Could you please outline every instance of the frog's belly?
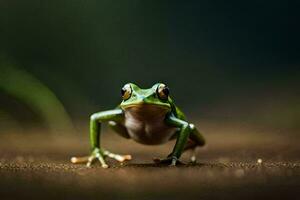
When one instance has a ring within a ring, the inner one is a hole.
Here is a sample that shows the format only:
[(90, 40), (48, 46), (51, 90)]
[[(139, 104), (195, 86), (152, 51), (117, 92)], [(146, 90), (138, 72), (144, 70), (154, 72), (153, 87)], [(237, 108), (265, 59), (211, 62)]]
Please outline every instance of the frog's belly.
[(134, 140), (140, 143), (152, 145), (165, 143), (170, 140), (170, 139), (175, 133), (177, 129), (171, 126), (167, 126), (164, 122), (165, 114), (167, 113), (161, 112), (157, 113), (153, 111), (151, 112), (137, 113), (132, 110), (126, 110), (125, 113), (125, 118), (124, 125), (126, 128), (130, 137)]

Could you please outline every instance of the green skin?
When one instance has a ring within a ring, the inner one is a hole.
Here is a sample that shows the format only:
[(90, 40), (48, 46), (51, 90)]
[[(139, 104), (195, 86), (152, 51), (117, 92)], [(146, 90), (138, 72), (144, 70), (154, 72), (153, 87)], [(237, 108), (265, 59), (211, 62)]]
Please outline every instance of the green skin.
[[(132, 83), (126, 85), (131, 87), (130, 97), (122, 101), (118, 107), (112, 110), (104, 111), (93, 114), (90, 118), (90, 133), (91, 153), (89, 156), (81, 157), (75, 157), (71, 158), (71, 162), (76, 163), (86, 163), (89, 168), (94, 161), (98, 160), (103, 168), (107, 168), (108, 166), (105, 160), (108, 157), (115, 159), (120, 162), (131, 159), (131, 155), (120, 155), (112, 153), (104, 149), (100, 145), (100, 135), (101, 123), (107, 122), (112, 129), (120, 135), (126, 138), (130, 138), (140, 143), (152, 145), (155, 144), (161, 144), (173, 139), (177, 139), (173, 150), (166, 159), (159, 159), (153, 160), (157, 163), (162, 163), (174, 166), (180, 161), (178, 160), (183, 152), (189, 149), (194, 149), (198, 146), (202, 146), (206, 143), (203, 137), (193, 124), (187, 122), (185, 116), (175, 104), (169, 95), (163, 99), (158, 95), (158, 87), (165, 84), (158, 83), (147, 89), (142, 89)], [(194, 155), (192, 160), (195, 160)]]

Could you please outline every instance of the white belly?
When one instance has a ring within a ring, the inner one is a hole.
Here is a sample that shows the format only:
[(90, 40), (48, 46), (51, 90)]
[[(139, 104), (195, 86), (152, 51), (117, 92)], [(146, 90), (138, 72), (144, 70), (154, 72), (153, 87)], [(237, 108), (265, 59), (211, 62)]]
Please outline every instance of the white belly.
[(164, 121), (167, 112), (168, 111), (160, 107), (156, 107), (148, 105), (149, 106), (137, 107), (131, 107), (124, 110), (125, 115), (125, 119), (124, 124), (131, 138), (140, 143), (145, 144), (161, 144), (167, 142), (173, 136), (177, 129), (175, 127), (167, 126)]

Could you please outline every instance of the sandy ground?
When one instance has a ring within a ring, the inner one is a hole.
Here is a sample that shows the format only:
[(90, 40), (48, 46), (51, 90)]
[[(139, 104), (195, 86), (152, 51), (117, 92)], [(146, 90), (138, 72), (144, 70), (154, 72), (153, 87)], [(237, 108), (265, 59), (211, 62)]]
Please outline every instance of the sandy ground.
[[(92, 168), (87, 168), (83, 165), (74, 165), (69, 162), (70, 157), (74, 155), (85, 155), (89, 148), (87, 132), (83, 133), (69, 133), (62, 135), (52, 135), (41, 132), (33, 131), (26, 133), (8, 133), (0, 135), (0, 199), (35, 199), (39, 198), (46, 199), (272, 199), (298, 199), (300, 194), (300, 139), (297, 133), (290, 133), (285, 130), (273, 130), (269, 128), (250, 128), (246, 125), (236, 124), (224, 124), (202, 123), (201, 127), (206, 136), (208, 145), (197, 152), (198, 163), (194, 165), (190, 164), (171, 168), (153, 164), (152, 157), (164, 157), (172, 150), (173, 142), (160, 146), (144, 146), (122, 138), (105, 130), (101, 143), (110, 150), (117, 153), (132, 154), (133, 160), (122, 165), (113, 161), (108, 161), (111, 166), (109, 169), (102, 169), (97, 162)], [(188, 162), (190, 155), (188, 151), (181, 159)], [(262, 163), (257, 163), (258, 159), (262, 159)]]

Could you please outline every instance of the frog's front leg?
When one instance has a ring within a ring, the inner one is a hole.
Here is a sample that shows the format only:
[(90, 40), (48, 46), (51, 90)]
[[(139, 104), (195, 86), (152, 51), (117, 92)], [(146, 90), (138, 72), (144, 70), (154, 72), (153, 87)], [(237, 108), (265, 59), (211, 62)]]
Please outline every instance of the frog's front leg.
[(88, 156), (82, 157), (72, 157), (71, 160), (72, 163), (84, 163), (86, 162), (88, 167), (90, 167), (93, 162), (93, 161), (98, 160), (101, 164), (103, 168), (107, 168), (108, 166), (105, 161), (105, 158), (108, 157), (115, 159), (120, 162), (121, 162), (132, 159), (130, 155), (124, 155), (124, 156), (112, 153), (108, 151), (101, 148), (100, 145), (100, 139), (101, 123), (109, 121), (113, 121), (117, 123), (122, 121), (124, 116), (122, 110), (120, 109), (114, 109), (116, 110), (112, 110), (95, 113), (96, 114), (91, 115), (90, 120), (90, 140), (92, 153)]
[(171, 166), (175, 166), (178, 161), (179, 163), (179, 160), (178, 160), (183, 152), (188, 139), (191, 132), (192, 131), (190, 127), (189, 123), (174, 116), (174, 115), (171, 114), (167, 116), (165, 120), (167, 124), (177, 127), (180, 129), (178, 134), (176, 142), (172, 152), (166, 159), (160, 160), (155, 160), (156, 162), (161, 163), (166, 163), (170, 165)]

